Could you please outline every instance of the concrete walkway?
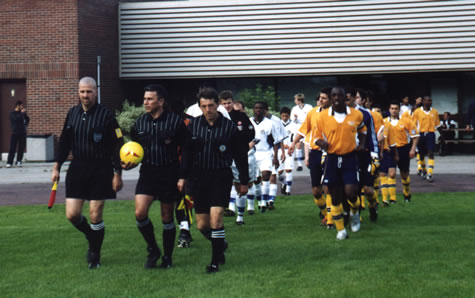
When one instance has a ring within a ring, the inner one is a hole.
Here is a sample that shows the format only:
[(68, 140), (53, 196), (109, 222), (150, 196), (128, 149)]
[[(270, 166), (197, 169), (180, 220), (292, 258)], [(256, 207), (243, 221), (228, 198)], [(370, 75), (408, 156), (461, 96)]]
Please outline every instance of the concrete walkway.
[[(4, 162), (0, 162), (0, 192), (5, 185), (31, 183), (50, 183), (51, 170), (54, 163), (39, 163), (27, 162), (23, 164), (23, 167), (18, 167), (6, 168)], [(440, 174), (475, 174), (475, 155), (455, 155), (453, 156), (436, 156), (435, 161), (435, 175)], [(123, 180), (134, 180), (138, 179), (139, 173), (139, 167), (138, 167), (129, 171), (124, 171), (123, 176)], [(305, 167), (303, 171), (299, 172), (294, 171), (294, 177), (309, 176), (309, 171)], [(65, 175), (69, 164), (68, 162), (63, 165), (62, 170), (61, 181), (64, 181)], [(416, 164), (415, 160), (412, 160), (411, 165), (411, 173), (416, 173)]]

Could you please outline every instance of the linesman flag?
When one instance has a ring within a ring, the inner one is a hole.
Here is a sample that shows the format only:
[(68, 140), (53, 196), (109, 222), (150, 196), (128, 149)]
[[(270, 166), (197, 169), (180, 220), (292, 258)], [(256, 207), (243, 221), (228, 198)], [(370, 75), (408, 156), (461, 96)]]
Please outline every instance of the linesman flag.
[(48, 205), (48, 209), (51, 209), (53, 206), (55, 202), (56, 196), (57, 185), (57, 181), (56, 180), (53, 184), (49, 200)]

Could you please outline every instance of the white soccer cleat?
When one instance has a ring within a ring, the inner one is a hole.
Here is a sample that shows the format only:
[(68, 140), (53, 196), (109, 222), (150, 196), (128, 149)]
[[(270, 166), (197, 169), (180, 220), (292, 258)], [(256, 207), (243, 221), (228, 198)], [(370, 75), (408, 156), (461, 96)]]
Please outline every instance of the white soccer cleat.
[(337, 234), (336, 239), (339, 240), (344, 240), (348, 238), (348, 233), (347, 235), (346, 229), (344, 229), (337, 232)]
[(351, 224), (350, 222), (352, 232), (357, 232), (361, 229), (360, 228), (361, 225), (359, 212), (354, 213), (356, 214), (350, 214), (351, 218)]

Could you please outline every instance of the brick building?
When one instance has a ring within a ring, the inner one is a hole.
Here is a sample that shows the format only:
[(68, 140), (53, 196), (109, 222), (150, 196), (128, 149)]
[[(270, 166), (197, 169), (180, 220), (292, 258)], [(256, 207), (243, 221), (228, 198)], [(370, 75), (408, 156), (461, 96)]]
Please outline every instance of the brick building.
[(9, 147), (10, 130), (9, 115), (18, 99), (26, 102), (27, 110), (31, 120), (27, 134), (53, 134), (57, 136), (61, 130), (67, 110), (78, 101), (77, 82), (80, 77), (88, 75), (97, 78), (96, 66), (97, 56), (101, 56), (101, 102), (114, 109), (122, 99), (118, 68), (117, 11), (118, 0), (2, 0), (0, 6), (0, 152), (7, 152)]

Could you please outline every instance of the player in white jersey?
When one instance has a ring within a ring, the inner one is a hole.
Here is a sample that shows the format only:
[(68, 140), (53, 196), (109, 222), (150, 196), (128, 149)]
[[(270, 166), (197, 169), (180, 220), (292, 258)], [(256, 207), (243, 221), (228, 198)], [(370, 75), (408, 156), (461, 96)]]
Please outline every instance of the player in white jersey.
[[(288, 137), (283, 140), (282, 145), (284, 149), (284, 154), (280, 150), (278, 155), (285, 154), (285, 158), (284, 162), (280, 164), (278, 171), (279, 179), (282, 183), (281, 190), (282, 194), (289, 196), (291, 192), (291, 190), (293, 179), (293, 173), (294, 165), (293, 154), (289, 155), (288, 151), (290, 144), (294, 141), (295, 131), (299, 128), (294, 122), (290, 120), (290, 116), (291, 110), (287, 107), (283, 107), (280, 111), (281, 121), (287, 133)], [(282, 174), (285, 170), (285, 175)]]
[[(300, 127), (306, 119), (307, 113), (313, 108), (310, 104), (305, 104), (305, 99), (304, 94), (299, 93), (294, 96), (294, 101), (296, 105), (292, 108), (290, 118), (296, 125)], [(303, 147), (302, 142), (298, 142), (296, 148), (296, 153), (295, 153), (297, 161), (297, 171), (303, 171), (303, 164), (304, 158)]]
[(280, 152), (275, 155), (280, 158), (277, 159), (278, 164), (272, 168), (272, 174), (270, 180), (269, 196), (267, 204), (269, 210), (275, 209), (275, 199), (277, 195), (278, 188), (277, 181), (277, 176), (278, 172), (279, 164), (284, 162), (286, 158), (285, 152), (282, 143), (288, 136), (287, 132), (280, 119), (280, 118), (270, 113), (268, 109), (266, 111), (266, 117), (273, 121), (274, 128), (277, 133), (274, 139), (274, 145), (278, 147), (277, 151)]
[[(274, 142), (279, 139), (279, 134), (274, 125), (272, 120), (269, 119), (265, 116), (268, 106), (266, 102), (255, 102), (253, 109), (254, 116), (250, 118), (251, 122), (254, 126), (255, 134), (255, 146), (256, 152), (255, 154), (258, 174), (257, 172), (258, 179), (255, 184), (256, 189), (255, 194), (258, 201), (261, 212), (265, 212), (267, 206), (267, 202), (269, 198), (270, 180), (272, 169), (278, 166), (277, 151), (277, 147)], [(262, 181), (262, 188), (261, 185), (261, 179)]]
[[(197, 117), (202, 115), (202, 112), (197, 102), (189, 107), (188, 108), (186, 112), (186, 114), (196, 118)], [(226, 118), (230, 120), (231, 120), (231, 118), (229, 114), (225, 108), (221, 105), (219, 105), (218, 108), (218, 112), (219, 112)]]

